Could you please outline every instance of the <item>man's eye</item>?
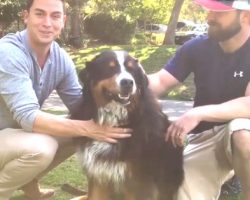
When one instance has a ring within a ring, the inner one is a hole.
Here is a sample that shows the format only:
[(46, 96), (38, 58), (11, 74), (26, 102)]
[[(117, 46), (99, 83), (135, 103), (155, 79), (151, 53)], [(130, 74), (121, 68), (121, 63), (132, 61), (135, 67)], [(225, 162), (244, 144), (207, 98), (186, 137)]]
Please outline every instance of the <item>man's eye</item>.
[(36, 16), (42, 16), (44, 14), (40, 13), (35, 13)]
[(61, 15), (53, 15), (53, 18), (56, 19), (60, 19), (61, 17)]

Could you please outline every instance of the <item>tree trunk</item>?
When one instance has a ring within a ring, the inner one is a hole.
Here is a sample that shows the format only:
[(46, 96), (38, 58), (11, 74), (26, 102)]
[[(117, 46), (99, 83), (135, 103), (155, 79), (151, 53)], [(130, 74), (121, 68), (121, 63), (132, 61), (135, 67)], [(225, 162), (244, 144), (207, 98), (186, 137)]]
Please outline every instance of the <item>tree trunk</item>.
[(71, 6), (72, 10), (70, 16), (70, 31), (69, 40), (71, 45), (76, 48), (80, 48), (82, 44), (81, 37), (81, 23), (80, 16), (81, 4), (81, 0), (71, 0)]
[(165, 45), (174, 45), (175, 43), (175, 34), (176, 28), (178, 21), (179, 16), (181, 9), (182, 6), (184, 2), (184, 0), (176, 0), (171, 15), (168, 26), (163, 43)]

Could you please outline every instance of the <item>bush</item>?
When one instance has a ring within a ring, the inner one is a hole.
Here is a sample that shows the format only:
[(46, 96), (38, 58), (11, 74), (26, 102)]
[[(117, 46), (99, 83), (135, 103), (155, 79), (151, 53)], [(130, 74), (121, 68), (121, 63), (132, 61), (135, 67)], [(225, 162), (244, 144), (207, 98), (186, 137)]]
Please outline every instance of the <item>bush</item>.
[(126, 16), (120, 15), (116, 17), (112, 17), (112, 16), (108, 14), (101, 13), (99, 14), (91, 15), (84, 20), (84, 27), (85, 31), (93, 37), (102, 41), (103, 42), (117, 44), (127, 44), (131, 39), (135, 32), (135, 22), (127, 20)]
[(151, 45), (162, 45), (163, 43), (163, 42), (165, 35), (162, 33), (151, 33), (143, 32), (139, 32), (135, 34), (131, 41), (131, 44), (136, 45), (146, 44)]

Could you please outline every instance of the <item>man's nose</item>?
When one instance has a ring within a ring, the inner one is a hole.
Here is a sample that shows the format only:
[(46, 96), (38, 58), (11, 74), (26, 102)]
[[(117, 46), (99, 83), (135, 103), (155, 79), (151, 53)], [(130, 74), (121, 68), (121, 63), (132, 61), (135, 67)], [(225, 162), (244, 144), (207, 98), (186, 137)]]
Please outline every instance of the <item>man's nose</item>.
[(43, 21), (43, 25), (47, 26), (51, 26), (52, 22), (50, 16), (45, 16)]

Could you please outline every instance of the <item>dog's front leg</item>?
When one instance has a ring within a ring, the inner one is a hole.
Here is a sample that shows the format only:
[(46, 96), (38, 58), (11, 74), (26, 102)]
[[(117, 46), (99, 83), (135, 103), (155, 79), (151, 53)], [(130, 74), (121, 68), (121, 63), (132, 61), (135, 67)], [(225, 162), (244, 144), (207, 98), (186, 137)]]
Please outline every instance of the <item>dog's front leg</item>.
[(98, 184), (92, 184), (88, 186), (90, 187), (89, 188), (88, 199), (86, 200), (111, 200), (110, 189), (106, 186), (102, 186)]

